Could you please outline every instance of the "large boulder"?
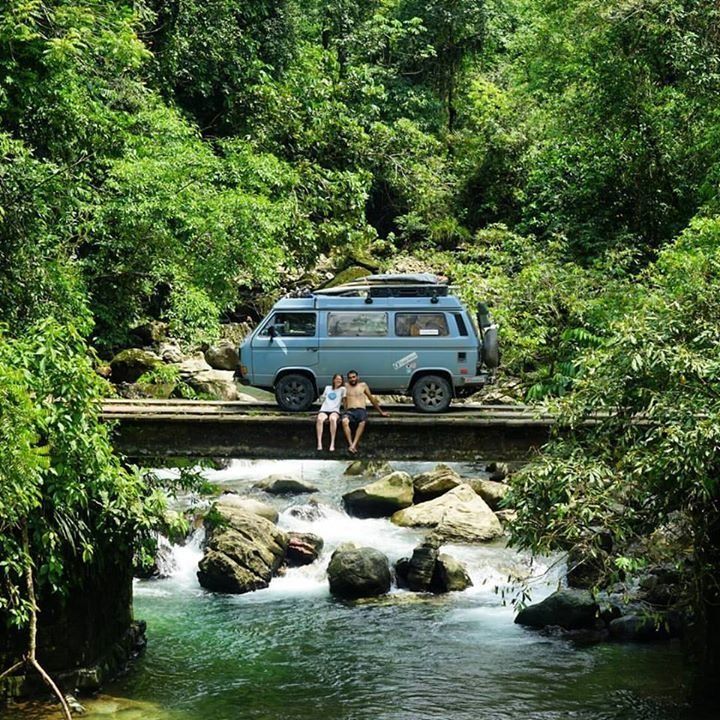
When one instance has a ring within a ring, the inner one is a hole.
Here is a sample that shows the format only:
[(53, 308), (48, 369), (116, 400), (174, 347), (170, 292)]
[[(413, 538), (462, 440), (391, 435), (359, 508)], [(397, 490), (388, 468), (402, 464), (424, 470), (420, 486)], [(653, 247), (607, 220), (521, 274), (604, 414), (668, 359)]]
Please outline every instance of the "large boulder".
[(212, 370), (207, 370), (196, 373), (188, 378), (184, 381), (198, 393), (203, 395), (207, 395), (214, 399), (228, 401), (235, 401), (239, 399), (239, 395), (232, 371)]
[(169, 540), (160, 534), (156, 540), (154, 556), (152, 563), (142, 566), (138, 564), (134, 567), (134, 577), (142, 579), (162, 579), (170, 577), (177, 569), (177, 564), (173, 552), (173, 548)]
[(206, 361), (202, 352), (198, 353), (182, 361), (179, 366), (180, 378), (196, 392), (203, 395), (207, 395), (217, 400), (236, 401), (239, 397), (238, 391), (233, 372), (213, 369)]
[(157, 345), (167, 338), (168, 330), (168, 323), (154, 320), (133, 328), (129, 333), (137, 340), (139, 344), (146, 346)]
[(519, 612), (515, 619), (515, 623), (534, 628), (542, 628), (548, 626), (558, 626), (568, 630), (588, 628), (594, 627), (598, 619), (599, 607), (592, 595), (588, 591), (566, 590), (558, 590), (539, 603), (528, 606)]
[(433, 499), (453, 489), (464, 482), (459, 474), (445, 464), (438, 464), (433, 470), (422, 473), (414, 477), (413, 482), (415, 494), (414, 500), (418, 503)]
[(344, 472), (345, 475), (353, 476), (376, 477), (382, 476), (392, 472), (393, 470), (392, 466), (387, 461), (363, 460), (355, 460), (348, 465)]
[(229, 593), (243, 593), (267, 587), (284, 560), (288, 543), (288, 536), (267, 519), (237, 507), (215, 504), (206, 518), (205, 523), (207, 534), (205, 554), (199, 564), (198, 579), (202, 586), (210, 590)]
[(234, 507), (265, 518), (273, 523), (277, 523), (279, 516), (277, 509), (270, 505), (262, 502), (254, 498), (244, 496), (231, 492), (226, 492), (216, 499), (216, 506), (220, 508), (225, 507)]
[(423, 592), (444, 593), (454, 591), (461, 591), (473, 585), (465, 566), (449, 555), (439, 552), (439, 541), (435, 538), (428, 538), (419, 546), (414, 549), (412, 557), (400, 559), (395, 565), (395, 572), (398, 586), (417, 592)]
[(407, 527), (434, 527), (436, 536), (444, 541), (471, 542), (482, 542), (494, 539), (502, 535), (502, 527), (496, 516), (483, 500), (474, 491), (470, 485), (462, 484), (437, 498), (396, 512), (391, 518), (393, 523)]
[(206, 350), (204, 356), (207, 363), (213, 368), (218, 370), (235, 371), (239, 364), (238, 346), (228, 340), (220, 340), (217, 344), (212, 346)]
[(378, 596), (388, 592), (391, 585), (391, 576), (388, 559), (384, 554), (375, 549), (367, 547), (359, 547), (349, 544), (343, 544), (333, 553), (327, 570), (331, 593), (335, 596), (344, 599), (354, 599)]
[(450, 555), (444, 553), (440, 553), (437, 558), (431, 588), (435, 592), (445, 593), (444, 592), (462, 591), (473, 585), (472, 581), (464, 565)]
[(186, 381), (193, 376), (199, 373), (211, 370), (211, 366), (206, 361), (202, 352), (198, 352), (193, 355), (184, 359), (180, 364), (179, 371), (181, 378)]
[(466, 481), (473, 489), (488, 505), (494, 511), (501, 509), (501, 503), (509, 491), (509, 486), (503, 483), (490, 480), (480, 479), (473, 479)]
[(407, 472), (395, 471), (374, 482), (349, 492), (343, 495), (343, 503), (349, 515), (362, 518), (387, 517), (399, 510), (410, 506), (413, 501), (413, 482), (411, 477)]
[(517, 511), (512, 509), (503, 509), (495, 512), (495, 514), (498, 519), (504, 527), (510, 525), (516, 520), (517, 516)]
[(505, 463), (501, 463), (493, 462), (486, 466), (485, 470), (489, 473), (489, 480), (495, 482), (505, 482), (509, 474), (509, 466)]
[(112, 383), (119, 383), (123, 382), (134, 383), (145, 373), (154, 369), (162, 365), (162, 361), (160, 357), (153, 352), (146, 350), (133, 348), (123, 350), (114, 356), (110, 362), (111, 374)]
[(166, 342), (160, 344), (158, 352), (163, 361), (163, 362), (177, 364), (182, 363), (185, 358), (185, 356), (182, 350), (178, 344), (173, 342)]
[(407, 588), (414, 591), (426, 591), (430, 590), (435, 570), (435, 566), (438, 556), (438, 552), (439, 542), (431, 540), (427, 540), (415, 548), (407, 566), (407, 573), (404, 578)]
[(684, 618), (676, 613), (670, 612), (666, 613), (651, 612), (645, 613), (640, 612), (623, 616), (610, 621), (608, 628), (611, 639), (623, 642), (654, 642), (674, 637), (680, 637), (683, 633)]
[(231, 322), (221, 324), (220, 329), (221, 339), (230, 342), (234, 348), (238, 348), (241, 343), (252, 330), (252, 325), (248, 322)]
[(319, 556), (325, 542), (318, 536), (312, 533), (289, 532), (289, 541), (286, 553), (286, 564), (290, 567), (297, 567), (312, 564)]
[(306, 504), (293, 506), (289, 508), (287, 512), (291, 516), (307, 522), (313, 522), (321, 518), (325, 517), (325, 512), (323, 508), (316, 499), (312, 498)]
[(268, 493), (273, 495), (294, 494), (310, 493), (317, 492), (318, 488), (304, 481), (296, 479), (291, 477), (278, 475), (271, 475), (266, 478), (254, 484), (253, 487), (263, 490)]

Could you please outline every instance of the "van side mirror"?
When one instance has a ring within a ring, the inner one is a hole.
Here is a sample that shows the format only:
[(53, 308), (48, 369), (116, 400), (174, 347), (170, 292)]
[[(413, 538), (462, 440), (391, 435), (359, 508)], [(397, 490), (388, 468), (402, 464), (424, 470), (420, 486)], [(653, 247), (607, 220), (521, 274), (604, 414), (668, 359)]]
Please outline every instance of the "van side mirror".
[(270, 338), (270, 342), (271, 341), (278, 335), (278, 332), (275, 326), (276, 325), (270, 325), (268, 328), (268, 334)]

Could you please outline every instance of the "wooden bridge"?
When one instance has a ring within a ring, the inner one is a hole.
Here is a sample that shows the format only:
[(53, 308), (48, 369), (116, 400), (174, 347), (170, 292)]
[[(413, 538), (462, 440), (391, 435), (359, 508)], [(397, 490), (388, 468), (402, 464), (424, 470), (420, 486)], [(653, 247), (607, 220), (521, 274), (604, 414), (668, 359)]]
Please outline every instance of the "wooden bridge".
[[(337, 451), (316, 451), (314, 420), (312, 412), (289, 414), (279, 410), (275, 404), (184, 400), (107, 400), (103, 408), (103, 418), (114, 423), (114, 440), (117, 450), (134, 460), (174, 457), (336, 459), (350, 458), (342, 430), (338, 428)], [(520, 405), (491, 405), (461, 404), (440, 415), (419, 414), (411, 405), (384, 405), (391, 417), (383, 418), (370, 408), (369, 420), (357, 457), (377, 459), (413, 460), (523, 460), (547, 441), (554, 421), (551, 415)]]

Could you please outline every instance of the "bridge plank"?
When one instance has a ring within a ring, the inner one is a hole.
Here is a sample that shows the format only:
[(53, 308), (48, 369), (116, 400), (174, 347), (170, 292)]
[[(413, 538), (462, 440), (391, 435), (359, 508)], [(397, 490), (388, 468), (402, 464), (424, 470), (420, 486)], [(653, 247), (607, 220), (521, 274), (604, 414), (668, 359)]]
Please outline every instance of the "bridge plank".
[[(315, 451), (313, 413), (287, 414), (271, 403), (171, 400), (123, 400), (111, 399), (103, 404), (103, 418), (114, 423), (113, 435), (116, 448), (129, 458), (143, 460), (172, 456), (200, 456), (254, 458), (337, 458), (348, 454), (341, 449), (335, 454)], [(368, 458), (407, 460), (434, 460), (523, 459), (547, 441), (554, 419), (549, 413), (525, 406), (456, 405), (447, 413), (440, 415), (421, 414), (408, 405), (388, 404), (389, 418), (384, 418), (371, 411), (368, 428), (361, 444), (361, 457)]]

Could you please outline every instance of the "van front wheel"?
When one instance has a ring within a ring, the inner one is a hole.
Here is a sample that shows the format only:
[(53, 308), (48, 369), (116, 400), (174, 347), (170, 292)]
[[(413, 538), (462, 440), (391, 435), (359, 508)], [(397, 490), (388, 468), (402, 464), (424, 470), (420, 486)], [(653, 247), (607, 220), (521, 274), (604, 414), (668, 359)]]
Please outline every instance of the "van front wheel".
[(312, 404), (315, 398), (315, 391), (312, 381), (306, 376), (298, 374), (287, 374), (280, 379), (276, 384), (275, 389), (275, 394), (278, 405), (284, 410), (292, 412), (299, 412), (307, 410)]
[(452, 389), (450, 383), (444, 377), (432, 375), (427, 375), (422, 377), (414, 384), (412, 392), (413, 402), (416, 408), (422, 412), (433, 413), (437, 413), (445, 411), (449, 406), (452, 399)]

